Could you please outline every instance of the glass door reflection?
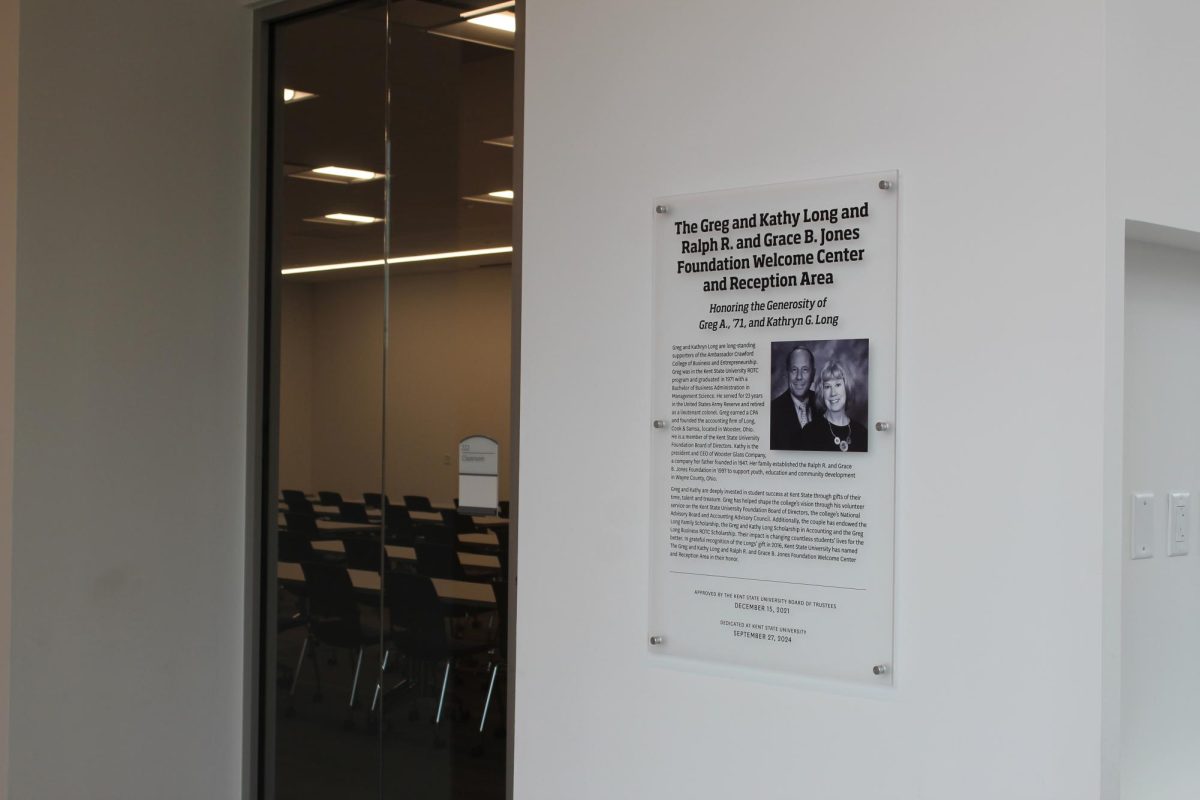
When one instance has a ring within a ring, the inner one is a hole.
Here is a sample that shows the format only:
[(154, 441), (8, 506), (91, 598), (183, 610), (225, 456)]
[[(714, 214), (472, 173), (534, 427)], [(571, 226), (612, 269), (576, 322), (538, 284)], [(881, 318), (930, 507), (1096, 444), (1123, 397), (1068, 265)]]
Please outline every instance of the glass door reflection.
[(508, 475), (500, 469), (499, 490), (470, 513), (459, 507), (460, 494), (460, 442), (476, 434), (497, 441), (503, 465), (510, 442), (513, 67), (512, 36), (491, 26), (516, 20), (506, 8), (488, 26), (464, 21), (463, 9), (448, 9), (436, 18), (398, 1), (391, 9), (390, 79), (393, 187), (390, 206), (393, 256), (389, 279), (387, 370), (385, 385), (385, 485), (397, 500), (389, 512), (388, 540), (405, 554), (392, 560), (385, 595), (398, 659), (384, 706), (383, 781), (384, 797), (490, 800), (505, 797), (507, 664), (508, 525), (498, 502), (507, 497)]
[(266, 688), (274, 693), (273, 796), (282, 800), (331, 797), (376, 800), (381, 793), (377, 693), (384, 648), (382, 601), (382, 510), (383, 370), (385, 344), (386, 248), (386, 5), (381, 1), (353, 3), (277, 24), (274, 31), (274, 245), (278, 254), (278, 483), (280, 499), (276, 536), (275, 682)]
[[(278, 438), (272, 494), (278, 494), (278, 515), (268, 533), (267, 617), (274, 625), (264, 649), (265, 797), (287, 800), (314, 798), (504, 798), (507, 784), (508, 473), (511, 362), (514, 12), (472, 0), (430, 2), (371, 0), (336, 5), (273, 26), (271, 246), (276, 257), (272, 279)], [(493, 475), (470, 474), (470, 495), (460, 494), (460, 448), (467, 437), (492, 454)]]

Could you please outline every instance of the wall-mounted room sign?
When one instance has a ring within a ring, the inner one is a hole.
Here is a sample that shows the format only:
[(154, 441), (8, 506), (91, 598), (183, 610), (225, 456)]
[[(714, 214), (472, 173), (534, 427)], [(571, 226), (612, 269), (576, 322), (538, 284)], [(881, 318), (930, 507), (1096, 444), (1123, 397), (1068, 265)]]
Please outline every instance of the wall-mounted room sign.
[(486, 436), (476, 435), (461, 439), (459, 447), (459, 512), (467, 514), (495, 514), (498, 507), (499, 444), (496, 440)]
[(890, 172), (658, 199), (654, 211), (654, 340), (650, 640), (652, 653), (855, 682), (890, 684), (893, 641), (894, 442), (897, 239), (897, 173)]

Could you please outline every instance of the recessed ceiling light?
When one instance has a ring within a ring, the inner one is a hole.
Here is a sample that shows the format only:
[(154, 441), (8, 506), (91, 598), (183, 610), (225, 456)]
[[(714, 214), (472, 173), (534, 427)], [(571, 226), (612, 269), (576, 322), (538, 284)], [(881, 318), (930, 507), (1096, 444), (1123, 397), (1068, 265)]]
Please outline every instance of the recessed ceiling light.
[[(512, 246), (498, 247), (394, 257), (387, 259), (386, 263), (390, 265), (471, 257), (512, 253)], [(384, 266), (385, 262), (382, 258), (373, 260), (287, 268), (281, 270), (281, 274), (285, 275)]]
[(464, 196), (465, 200), (484, 203), (507, 205), (511, 205), (514, 197), (514, 192), (510, 189), (494, 191), (483, 194)]
[(359, 215), (339, 212), (324, 215), (320, 217), (316, 217), (306, 218), (306, 221), (334, 224), (347, 225), (364, 225), (378, 223), (384, 220), (371, 216)]
[(339, 184), (354, 184), (372, 181), (384, 178), (384, 174), (366, 170), (336, 166), (326, 166), (310, 169), (303, 166), (287, 165), (285, 170), (289, 177)]
[(283, 100), (285, 104), (299, 102), (317, 97), (317, 95), (313, 93), (290, 88), (283, 88)]

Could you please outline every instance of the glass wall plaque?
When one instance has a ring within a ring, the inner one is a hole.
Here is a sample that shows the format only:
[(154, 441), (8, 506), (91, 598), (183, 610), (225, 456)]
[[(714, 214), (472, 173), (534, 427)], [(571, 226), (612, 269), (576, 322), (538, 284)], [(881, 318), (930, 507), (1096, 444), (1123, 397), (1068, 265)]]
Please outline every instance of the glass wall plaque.
[(882, 173), (662, 198), (656, 201), (654, 231), (653, 447), (651, 521), (650, 651), (657, 654), (857, 683), (892, 683), (897, 224), (897, 173)]

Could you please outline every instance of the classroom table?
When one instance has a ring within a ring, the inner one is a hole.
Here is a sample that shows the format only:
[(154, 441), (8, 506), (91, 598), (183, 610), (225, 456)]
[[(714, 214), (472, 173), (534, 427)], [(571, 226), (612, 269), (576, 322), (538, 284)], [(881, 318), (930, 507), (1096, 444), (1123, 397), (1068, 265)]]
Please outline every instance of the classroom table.
[[(334, 520), (315, 519), (314, 521), (317, 532), (329, 535), (355, 533), (378, 534), (380, 529), (377, 524), (373, 525), (369, 523), (353, 522), (345, 522)], [(280, 515), (276, 522), (282, 528), (286, 528), (286, 518)]]
[[(493, 515), (471, 515), (470, 518), (475, 525), (479, 527), (496, 527), (507, 526), (510, 520)], [(409, 511), (409, 516), (414, 522), (431, 523), (440, 523), (443, 519), (440, 513), (436, 512), (416, 511)]]
[[(471, 519), (474, 524), (481, 527), (492, 527), (507, 526), (510, 521), (505, 518), (494, 515), (471, 515)], [(408, 511), (410, 519), (419, 523), (432, 523), (439, 524), (443, 522), (443, 517), (440, 511), (415, 511)], [(314, 504), (313, 509), (314, 515), (332, 517), (340, 516), (340, 510), (339, 506)], [(373, 509), (367, 509), (367, 516), (370, 521), (378, 523), (381, 518), (380, 511)]]
[[(496, 599), (490, 583), (438, 578), (432, 578), (431, 581), (440, 600), (448, 602), (487, 605), (495, 605)], [(379, 592), (381, 588), (381, 576), (373, 570), (362, 570), (348, 569), (348, 574), (355, 589), (368, 592)], [(290, 562), (277, 562), (277, 576), (280, 581), (295, 583), (304, 583), (303, 570), (299, 564)]]
[[(434, 511), (447, 510), (456, 510), (456, 505), (451, 502), (445, 501), (431, 501), (430, 506)], [(356, 497), (344, 496), (342, 500), (349, 502), (360, 503), (366, 505), (365, 501), (362, 496)], [(403, 502), (398, 502), (401, 498), (389, 495), (389, 501), (394, 505), (404, 507)], [(371, 506), (370, 509), (378, 511), (377, 507)]]
[[(464, 566), (493, 569), (499, 569), (501, 565), (499, 559), (495, 556), (469, 552), (458, 552), (459, 561)], [(401, 545), (384, 545), (388, 557), (401, 560), (415, 561), (417, 557), (415, 548)], [(345, 549), (341, 540), (318, 540), (311, 543), (313, 549), (324, 552), (339, 553), (344, 553)]]
[(500, 543), (496, 534), (490, 531), (485, 531), (478, 533), (463, 533), (458, 535), (458, 540), (461, 545), (467, 545), (479, 547), (498, 548)]
[[(341, 508), (336, 505), (332, 505), (312, 504), (314, 514), (331, 516), (333, 517), (340, 516), (341, 512)], [(379, 509), (367, 508), (366, 513), (369, 519), (373, 521), (378, 521), (381, 516)]]

